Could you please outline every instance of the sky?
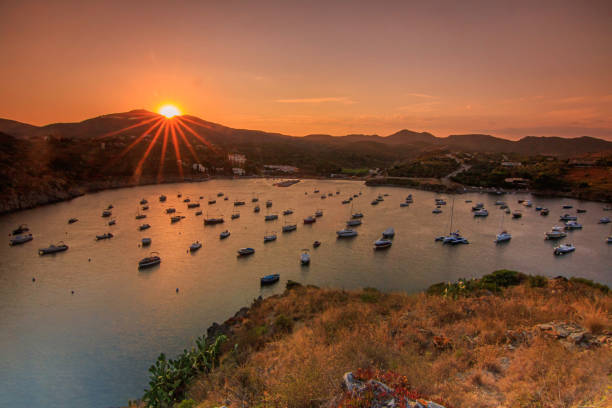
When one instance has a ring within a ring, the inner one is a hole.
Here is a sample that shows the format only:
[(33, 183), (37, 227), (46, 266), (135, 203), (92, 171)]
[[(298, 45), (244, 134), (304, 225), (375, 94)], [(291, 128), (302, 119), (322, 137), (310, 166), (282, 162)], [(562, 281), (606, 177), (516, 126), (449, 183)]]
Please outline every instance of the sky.
[(612, 140), (612, 1), (500, 1), (338, 1), (328, 0), (176, 1), (0, 0), (0, 117), (35, 124), (78, 121), (105, 114), (142, 108), (155, 111), (164, 103), (175, 103), (183, 112), (234, 128), (256, 129), (298, 136), (316, 133), (339, 135), (355, 133), (387, 135), (404, 128), (436, 134), (485, 133), (515, 139), (526, 135), (593, 136)]

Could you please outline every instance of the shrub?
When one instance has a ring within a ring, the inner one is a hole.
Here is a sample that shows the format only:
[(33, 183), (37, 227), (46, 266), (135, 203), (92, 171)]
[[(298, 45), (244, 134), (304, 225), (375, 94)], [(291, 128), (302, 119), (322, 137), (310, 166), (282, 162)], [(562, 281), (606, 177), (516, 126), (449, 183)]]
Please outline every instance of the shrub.
[(375, 288), (368, 287), (363, 289), (363, 293), (359, 296), (363, 302), (370, 303), (377, 303), (381, 297), (381, 293)]
[(284, 333), (289, 333), (292, 331), (293, 327), (293, 321), (289, 318), (283, 314), (280, 314), (275, 320), (274, 324), (276, 328), (280, 331)]
[(527, 276), (519, 272), (505, 269), (494, 271), (494, 272), (490, 274), (484, 275), (480, 282), (486, 285), (492, 285), (495, 287), (501, 287), (503, 288), (511, 286), (515, 286), (521, 284)]
[(193, 399), (186, 399), (177, 404), (175, 404), (175, 408), (196, 408), (197, 404)]
[(528, 278), (528, 282), (530, 287), (546, 287), (548, 283), (548, 279), (547, 278), (540, 275), (534, 275), (536, 276), (529, 275)]
[(608, 286), (606, 285), (601, 284), (585, 278), (575, 277), (571, 277), (569, 282), (576, 283), (586, 285), (591, 287), (597, 289), (601, 290), (604, 293), (608, 293), (610, 290)]

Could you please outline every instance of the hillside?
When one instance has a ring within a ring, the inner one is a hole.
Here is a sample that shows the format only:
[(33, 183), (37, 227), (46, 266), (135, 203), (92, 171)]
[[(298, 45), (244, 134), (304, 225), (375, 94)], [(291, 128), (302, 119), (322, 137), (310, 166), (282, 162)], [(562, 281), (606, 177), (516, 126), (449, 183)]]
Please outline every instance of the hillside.
[[(198, 340), (198, 346), (172, 361), (162, 355), (151, 369), (151, 386), (144, 399), (153, 407), (187, 399), (181, 407), (245, 406), (326, 407), (414, 406), (483, 408), (488, 407), (609, 407), (611, 402), (610, 363), (612, 359), (612, 298), (608, 288), (582, 279), (545, 279), (502, 269), (478, 279), (433, 285), (426, 293), (411, 295), (400, 293), (385, 294), (371, 288), (358, 291), (323, 289), (291, 283), (283, 294), (256, 300), (250, 308), (244, 308), (222, 325), (214, 324), (208, 331), (208, 341)], [(372, 383), (373, 389), (362, 384), (371, 379), (378, 380), (391, 389)], [(441, 405), (425, 404), (424, 399)], [(202, 361), (193, 366), (189, 361)], [(407, 399), (404, 405), (397, 398)]]

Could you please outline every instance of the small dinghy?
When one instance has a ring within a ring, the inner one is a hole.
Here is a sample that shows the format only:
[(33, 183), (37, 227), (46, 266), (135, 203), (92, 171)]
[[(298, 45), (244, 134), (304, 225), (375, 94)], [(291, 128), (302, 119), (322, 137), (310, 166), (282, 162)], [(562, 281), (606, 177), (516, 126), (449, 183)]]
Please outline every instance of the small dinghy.
[(350, 227), (353, 226), (357, 226), (362, 224), (362, 221), (359, 219), (351, 219), (346, 222), (346, 225)]
[(292, 209), (288, 209), (283, 211), (283, 215), (288, 215), (293, 214), (293, 210)]
[(540, 215), (545, 216), (549, 215), (549, 211), (550, 212), (548, 208), (542, 208), (541, 212), (540, 210)]
[(208, 200), (208, 205), (211, 205), (216, 203), (216, 200), (212, 199), (214, 200)]
[(138, 264), (138, 268), (141, 269), (148, 268), (157, 265), (161, 263), (161, 258), (157, 252), (152, 252), (150, 256), (142, 259), (143, 260), (140, 260)]
[(147, 215), (145, 214), (137, 214), (135, 217), (135, 219), (143, 219), (147, 217)]
[(71, 218), (68, 220), (68, 224), (72, 224), (78, 222), (78, 219), (76, 218)]
[(263, 287), (263, 285), (268, 285), (273, 284), (279, 281), (280, 277), (280, 275), (278, 274), (270, 274), (272, 275), (267, 275), (261, 278), (260, 279), (260, 283)]
[(62, 242), (61, 242), (56, 245), (51, 244), (49, 247), (39, 249), (39, 255), (45, 255), (66, 251), (68, 248), (68, 246)]
[(321, 244), (321, 242), (319, 241), (314, 241), (313, 246), (315, 248), (319, 247)]
[(108, 224), (110, 226), (112, 226), (116, 224), (116, 220), (113, 219), (109, 221)]
[(212, 225), (219, 224), (224, 222), (224, 220), (222, 217), (218, 217), (216, 218), (208, 218), (204, 219), (204, 225)]
[(512, 213), (512, 217), (515, 219), (518, 219), (522, 217), (522, 213), (519, 211), (515, 211)]
[(152, 240), (151, 238), (142, 238), (141, 243), (141, 244), (144, 248), (144, 246), (149, 246), (151, 244)]
[(261, 212), (260, 211), (260, 209), (259, 205), (256, 205), (254, 208), (254, 212), (257, 213)]
[(159, 197), (159, 201), (161, 202), (165, 202), (167, 198), (165, 195), (160, 195)]
[(437, 214), (442, 213), (442, 210), (440, 208), (436, 208), (433, 210), (432, 211), (433, 214)]
[(112, 212), (107, 210), (104, 210), (102, 213), (102, 217), (110, 217), (112, 214)]
[(230, 236), (230, 234), (229, 230), (226, 230), (220, 233), (220, 239), (224, 239)]
[(194, 203), (189, 203), (187, 206), (187, 208), (191, 209), (195, 208), (200, 207), (200, 203), (196, 203), (198, 202)]
[(194, 252), (198, 250), (202, 247), (202, 245), (198, 240), (190, 245), (189, 250), (190, 252)]
[(174, 215), (176, 216), (172, 216), (170, 220), (172, 222), (170, 223), (175, 223), (181, 221), (181, 220), (186, 217), (179, 215)]
[(385, 238), (390, 238), (394, 237), (395, 233), (394, 229), (391, 227), (390, 227), (383, 231), (382, 236)]
[(245, 201), (239, 200), (235, 200), (234, 202), (234, 206), (241, 206), (245, 205)]
[(139, 229), (140, 231), (148, 229), (151, 227), (149, 224), (143, 224), (139, 226)]
[(9, 242), (10, 247), (11, 246), (20, 245), (30, 241), (34, 239), (33, 238), (32, 234), (25, 234), (21, 235), (17, 235), (11, 238)]
[(113, 238), (113, 234), (109, 232), (101, 235), (96, 235), (96, 240), (103, 240)]
[(195, 216), (200, 216), (204, 213), (201, 211), (202, 210), (195, 212)]
[(608, 217), (604, 217), (600, 218), (600, 219), (598, 223), (601, 224), (606, 224), (611, 222), (610, 218)]
[(350, 216), (354, 219), (361, 218), (363, 218), (363, 213), (359, 212), (355, 212), (357, 213), (352, 214), (352, 216)]
[(168, 214), (175, 213), (176, 211), (176, 209), (172, 207), (168, 208), (164, 211)]
[(239, 257), (240, 256), (246, 256), (251, 255), (255, 253), (255, 250), (252, 248), (242, 248), (237, 251)]
[(354, 237), (358, 235), (357, 231), (352, 229), (343, 229), (336, 232), (338, 238), (347, 238)]
[(565, 213), (567, 214), (563, 214), (560, 218), (560, 221), (576, 221), (578, 217), (570, 214)]
[(12, 231), (12, 235), (18, 235), (29, 231), (29, 226), (28, 228), (27, 224), (22, 224)]
[(311, 224), (316, 222), (316, 218), (312, 216), (307, 216), (303, 221), (304, 224)]
[(278, 215), (276, 214), (269, 214), (271, 215), (266, 215), (265, 217), (265, 221), (270, 221), (278, 219)]
[(323, 215), (323, 211), (320, 209), (318, 209), (315, 213), (315, 217), (322, 217)]
[(410, 204), (406, 202), (402, 202), (404, 203), (400, 203), (400, 207), (408, 207)]
[(144, 205), (148, 203), (148, 202), (147, 200), (143, 198), (140, 202), (141, 205)]
[(559, 246), (554, 248), (554, 254), (557, 255), (561, 255), (569, 253), (575, 251), (576, 248), (571, 244), (567, 243), (569, 244), (562, 244)]
[(309, 251), (310, 250), (306, 249), (301, 250), (303, 251), (301, 255), (300, 256), (300, 261), (302, 265), (308, 265), (310, 262), (310, 256)]
[(483, 208), (479, 210), (473, 212), (474, 217), (486, 217), (489, 215), (487, 210)]
[(231, 216), (232, 221), (234, 219), (240, 218), (240, 213), (233, 213)]
[(274, 241), (277, 239), (277, 235), (274, 233), (266, 233), (266, 235), (264, 235), (264, 243)]
[(144, 205), (143, 207), (142, 205), (142, 211), (145, 211), (149, 210), (150, 207), (148, 205)]
[(289, 232), (297, 230), (297, 224), (288, 224), (283, 226), (282, 229), (283, 232)]
[(218, 194), (217, 192), (217, 197), (221, 197), (225, 194), (223, 192), (219, 192)]
[(386, 249), (392, 246), (392, 241), (387, 239), (383, 239), (375, 241), (374, 246), (375, 249)]

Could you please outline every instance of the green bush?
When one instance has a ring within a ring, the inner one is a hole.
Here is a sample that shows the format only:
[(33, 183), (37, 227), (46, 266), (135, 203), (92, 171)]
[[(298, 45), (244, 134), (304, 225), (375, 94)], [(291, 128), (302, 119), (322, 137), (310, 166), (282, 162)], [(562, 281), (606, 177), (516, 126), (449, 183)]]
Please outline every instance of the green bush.
[(381, 294), (376, 288), (367, 287), (363, 289), (363, 293), (360, 296), (361, 300), (366, 303), (376, 303), (380, 300)]
[(275, 320), (274, 325), (278, 330), (285, 333), (289, 333), (292, 331), (293, 327), (293, 321), (289, 318), (283, 314), (280, 314)]
[(546, 287), (548, 283), (548, 279), (546, 277), (539, 275), (534, 275), (536, 276), (529, 275), (528, 278), (528, 282), (530, 287)]
[(519, 272), (510, 270), (503, 269), (501, 270), (497, 270), (490, 274), (484, 275), (481, 280), (481, 283), (485, 285), (490, 286), (496, 289), (501, 288), (505, 288), (511, 286), (515, 286), (521, 284), (527, 276)]
[(570, 282), (574, 283), (583, 284), (602, 291), (604, 293), (608, 293), (611, 289), (606, 285), (601, 284), (585, 278), (575, 277), (570, 277)]
[(176, 408), (195, 408), (197, 405), (196, 401), (195, 401), (192, 399), (186, 399), (182, 401), (174, 406)]

